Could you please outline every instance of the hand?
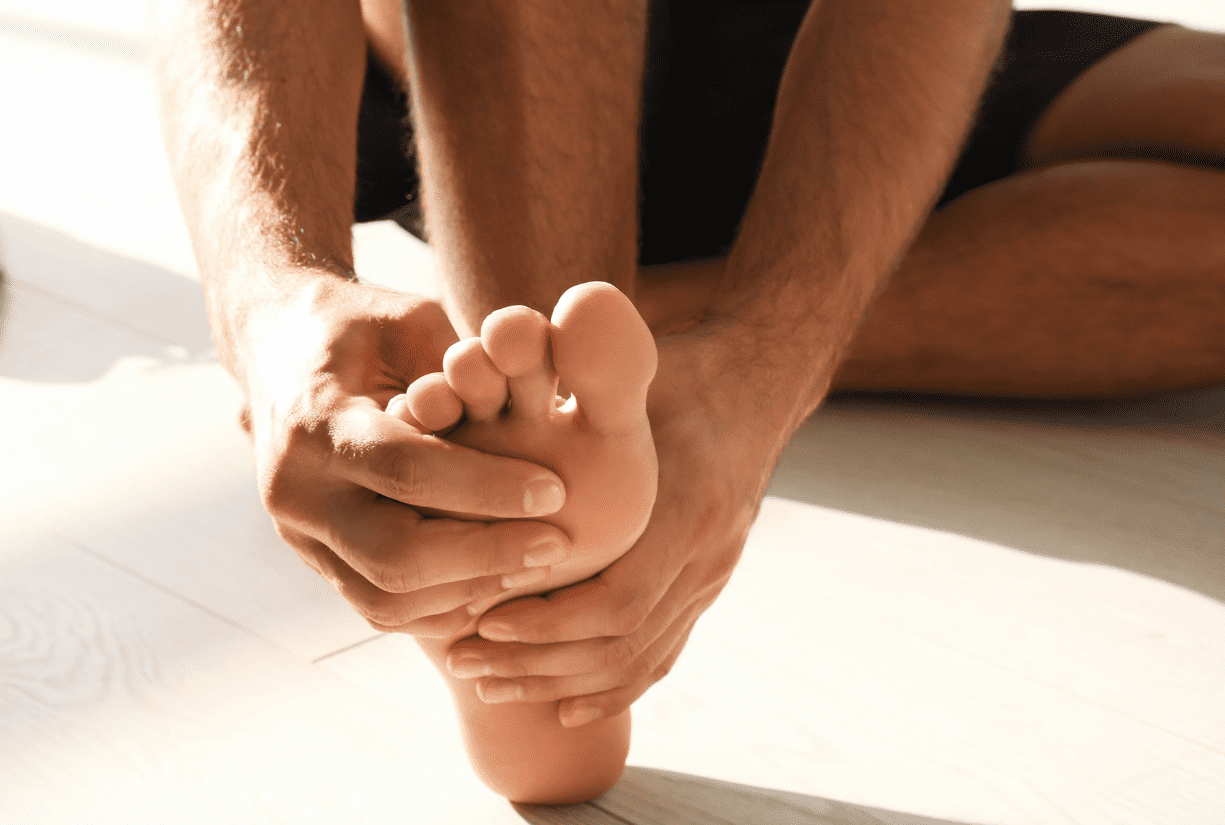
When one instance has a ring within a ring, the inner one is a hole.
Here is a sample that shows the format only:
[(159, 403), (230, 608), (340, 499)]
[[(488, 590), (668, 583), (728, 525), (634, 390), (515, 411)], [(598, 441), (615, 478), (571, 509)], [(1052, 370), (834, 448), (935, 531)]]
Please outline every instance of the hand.
[(502, 575), (524, 571), (524, 555), (550, 541), (569, 550), (565, 533), (543, 522), (519, 520), (488, 523), (422, 517), (413, 507), (442, 509), (492, 519), (523, 519), (555, 513), (564, 503), (564, 488), (556, 474), (526, 461), (488, 455), (445, 442), (383, 412), (387, 402), (420, 375), (441, 369), (442, 355), (457, 336), (439, 305), (426, 299), (331, 278), (304, 287), (301, 298), (269, 311), (250, 331), (241, 375), (250, 402), (244, 418), (253, 437), (260, 493), (280, 535), (376, 629), (442, 637), (457, 633), (472, 620), (465, 605), (504, 592)]
[(647, 531), (628, 553), (591, 579), (542, 596), (520, 598), (497, 607), (480, 619), (479, 634), (452, 645), (449, 662), (461, 653), (477, 653), (494, 674), (483, 678), (491, 686), (510, 679), (524, 688), (523, 702), (562, 700), (558, 714), (563, 725), (572, 726), (619, 714), (671, 669), (699, 616), (710, 606), (732, 575), (783, 442), (778, 429), (746, 422), (755, 412), (744, 401), (743, 379), (725, 371), (726, 338), (697, 327), (691, 331), (658, 340), (661, 367), (648, 404), (660, 465), (659, 492)]

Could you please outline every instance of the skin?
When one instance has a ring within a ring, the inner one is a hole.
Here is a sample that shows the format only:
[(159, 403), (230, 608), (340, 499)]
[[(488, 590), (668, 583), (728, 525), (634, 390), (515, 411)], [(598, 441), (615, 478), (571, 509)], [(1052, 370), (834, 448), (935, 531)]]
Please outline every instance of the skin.
[[(659, 369), (646, 403), (660, 468), (657, 502), (644, 534), (625, 555), (590, 580), (497, 607), (449, 653), (476, 652), (492, 669), (478, 693), (511, 680), (524, 688), (524, 703), (554, 703), (562, 724), (583, 704), (613, 720), (673, 665), (694, 623), (730, 577), (780, 449), (831, 387), (1030, 395), (1123, 394), (1220, 382), (1220, 172), (1156, 162), (1221, 157), (1219, 82), (1184, 68), (1197, 56), (1220, 54), (1217, 41), (1168, 42), (1152, 33), (1092, 70), (1051, 108), (1031, 138), (1031, 172), (971, 193), (923, 223), (954, 157), (1004, 30), (1007, 3), (895, 3), (874, 15), (860, 3), (826, 0), (808, 14), (784, 79), (766, 164), (729, 258), (635, 272), (631, 244), (641, 3), (605, 4), (579, 14), (538, 2), (471, 5), (412, 2), (414, 40), (409, 54), (430, 232), (446, 277), (449, 323), (436, 304), (354, 284), (348, 245), (357, 96), (361, 86), (363, 23), (359, 6), (306, 3), (288, 20), (271, 4), (242, 0), (216, 5), (162, 3), (155, 22), (166, 112), (168, 143), (201, 267), (219, 355), (245, 389), (264, 499), (287, 541), (378, 627), (446, 639), (469, 624), (466, 605), (497, 599), (501, 573), (520, 570), (524, 543), (566, 534), (541, 522), (420, 522), (409, 504), (506, 519), (523, 516), (521, 491), (538, 466), (469, 452), (381, 412), (414, 378), (439, 369), (446, 347), (496, 308), (518, 303), (546, 311), (568, 285), (598, 278), (622, 288), (657, 334)], [(1167, 228), (1190, 240), (1153, 254), (1151, 243)], [(377, 47), (396, 53), (394, 29), (379, 41), (370, 14), (364, 27)], [(1057, 382), (1061, 369), (1071, 364), (1098, 383)], [(1152, 196), (1177, 215), (1161, 225)], [(1178, 94), (1196, 118), (1173, 117)], [(1165, 316), (1146, 320), (1159, 295)], [(1061, 334), (1042, 334), (1052, 312)], [(563, 101), (564, 117), (538, 102)], [(507, 24), (492, 35), (481, 19)]]
[[(548, 701), (594, 695), (605, 716), (588, 727), (594, 739), (622, 717), (637, 692), (671, 666), (693, 623), (730, 576), (779, 453), (796, 427), (821, 402), (859, 317), (915, 232), (950, 167), (1003, 36), (1008, 4), (951, 3), (934, 12), (928, 4), (892, 4), (887, 15), (847, 1), (814, 5), (799, 35), (780, 93), (775, 132), (739, 238), (701, 317), (688, 328), (659, 339), (659, 371), (646, 405), (659, 463), (658, 499), (644, 534), (626, 554), (591, 579), (493, 611), (478, 627), (483, 640), (499, 640), (491, 618), (561, 612), (545, 608), (565, 599), (567, 619), (582, 611), (597, 615), (601, 632), (575, 634), (565, 620), (552, 622), (548, 642), (578, 640), (586, 674), (562, 679), (522, 679), (524, 727), (538, 732), (550, 723), (525, 717)], [(644, 3), (624, 1), (574, 6), (518, 0), (476, 0), (463, 3), (408, 3), (410, 72), (428, 232), (443, 274), (444, 303), (459, 328), (473, 330), (489, 311), (510, 303), (548, 311), (565, 286), (597, 277), (635, 296), (637, 120), (646, 28)], [(513, 799), (543, 801), (534, 767), (520, 764), (504, 772), (495, 788)], [(510, 756), (515, 736), (487, 728), (495, 758), (468, 750), (487, 773)], [(624, 751), (605, 746), (571, 769), (580, 776)], [(828, 128), (832, 113), (859, 110), (854, 129)], [(479, 656), (484, 643), (472, 638), (451, 647), (453, 660), (463, 651)], [(507, 683), (496, 679), (477, 682), (478, 695), (494, 694)], [(616, 654), (600, 636), (633, 637)], [(557, 707), (563, 725), (577, 709), (573, 700)], [(881, 174), (879, 156), (905, 158)], [(823, 228), (813, 232), (814, 215), (833, 216)], [(828, 133), (829, 141), (802, 140), (802, 136)], [(459, 701), (461, 717), (480, 710)], [(574, 668), (574, 650), (559, 652)]]
[[(546, 581), (530, 582), (477, 607), (478, 613), (510, 598), (542, 593), (587, 579), (627, 552), (642, 534), (655, 501), (658, 468), (645, 403), (656, 365), (655, 341), (629, 300), (609, 284), (595, 282), (566, 291), (550, 320), (524, 306), (502, 309), (487, 317), (474, 347), (459, 343), (448, 352), (446, 380), (439, 382), (427, 376), (410, 386), (399, 413), (445, 433), (448, 440), (486, 451), (518, 456), (549, 465), (562, 476), (571, 494), (562, 510), (547, 519), (565, 531), (574, 549), (571, 559), (553, 566)], [(418, 639), (452, 690), (472, 765), (488, 786), (514, 801), (561, 804), (584, 800), (604, 792), (619, 778), (629, 746), (630, 711), (577, 727), (562, 726), (555, 702), (523, 703), (504, 691), (515, 683), (489, 684), (473, 679), (483, 673), (448, 653), (455, 642), (476, 633), (475, 619), (447, 639)], [(555, 394), (559, 376), (574, 395), (563, 404)]]
[[(253, 437), (260, 492), (281, 536), (377, 629), (442, 633), (434, 625), (468, 619), (466, 604), (504, 592), (501, 575), (523, 571), (525, 551), (545, 540), (566, 546), (564, 533), (540, 521), (482, 523), (423, 519), (414, 507), (434, 507), (504, 519), (522, 519), (555, 513), (564, 502), (564, 488), (556, 474), (527, 462), (491, 456), (427, 437), (382, 411), (416, 377), (436, 370), (455, 333), (438, 303), (356, 283), (352, 271), (350, 227), (354, 186), (356, 115), (364, 67), (364, 34), (359, 6), (322, 2), (299, 4), (291, 14), (278, 4), (237, 0), (227, 3), (165, 2), (153, 7), (154, 53), (162, 95), (166, 141), (196, 253), (218, 357), (241, 385), (248, 404), (243, 422)], [(524, 509), (527, 491), (534, 491), (532, 510)]]
[[(490, 614), (508, 620), (536, 612), (549, 620), (526, 629), (529, 642), (583, 641), (553, 661), (570, 656), (593, 668), (608, 644), (591, 642), (596, 636), (633, 637), (633, 651), (620, 669), (634, 685), (595, 697), (600, 706), (618, 711), (672, 663), (689, 628), (729, 575), (779, 452), (795, 428), (822, 400), (858, 319), (915, 232), (949, 169), (1004, 33), (1008, 4), (952, 3), (935, 13), (925, 4), (893, 4), (885, 17), (865, 12), (860, 4), (827, 2), (814, 7), (799, 36), (780, 92), (775, 134), (736, 245), (696, 322), (658, 340), (660, 368), (647, 403), (661, 467), (659, 497), (651, 523), (635, 549), (594, 579), (543, 598), (519, 600)], [(515, 103), (523, 85), (548, 84), (534, 98), (569, 100), (570, 85), (635, 87), (641, 67), (602, 59), (603, 72), (582, 70), (587, 49), (565, 50), (533, 39), (534, 51), (515, 59), (543, 64), (540, 77), (530, 68), (472, 76), (447, 4), (410, 4), (414, 95), (431, 242), (437, 249), (454, 303), (472, 302), (472, 318), (509, 301), (546, 309), (560, 285), (539, 294), (541, 280), (521, 273), (557, 271), (551, 246), (517, 240), (549, 233), (548, 221), (531, 209), (499, 210), (499, 204), (551, 199), (550, 215), (564, 216), (566, 231), (556, 233), (574, 281), (598, 277), (617, 284), (636, 280), (620, 234), (629, 221), (586, 213), (587, 191), (617, 192), (636, 175), (636, 146), (636, 108), (616, 93), (591, 95), (589, 116), (562, 118)], [(515, 122), (546, 145), (570, 147), (509, 165), (483, 131), (486, 122)], [(662, 559), (674, 589), (644, 586), (649, 559)], [(651, 284), (641, 279), (637, 304), (650, 321), (670, 314), (652, 307)], [(856, 131), (827, 127), (830, 112), (860, 110)], [(560, 678), (525, 683), (551, 698), (570, 697)], [(498, 229), (478, 238), (472, 226), (483, 213)], [(463, 83), (430, 79), (462, 63)], [(814, 215), (827, 215), (841, 231), (813, 231)], [(522, 12), (531, 3), (481, 5), (495, 19), (508, 5)], [(878, 156), (907, 158), (880, 172)], [(431, 40), (423, 33), (448, 27), (449, 38)], [(829, 132), (830, 141), (813, 142), (798, 136)], [(574, 121), (599, 123), (599, 129), (571, 128)], [(490, 620), (481, 624), (481, 636), (494, 638)], [(556, 597), (567, 609), (542, 611)], [(486, 55), (493, 38), (475, 36)], [(539, 254), (541, 265), (524, 267), (525, 258)], [(838, 185), (821, 185), (838, 170)], [(502, 265), (499, 244), (513, 263)], [(545, 31), (565, 21), (540, 22)], [(436, 12), (442, 21), (420, 22)]]
[[(892, 389), (958, 394), (1039, 397), (1124, 397), (1212, 384), (1225, 380), (1225, 302), (1220, 273), (1225, 271), (1225, 238), (1219, 231), (1225, 196), (1221, 172), (1176, 161), (1225, 157), (1220, 85), (1198, 65), (1225, 57), (1221, 37), (1171, 27), (1151, 32), (1092, 69), (1049, 109), (1026, 148), (1028, 168), (1018, 175), (968, 194), (929, 219), (861, 323), (833, 378), (835, 390)], [(675, 577), (664, 593), (644, 593), (652, 559), (687, 540), (651, 542), (654, 527), (683, 524), (689, 508), (705, 497), (668, 484), (668, 414), (718, 385), (715, 377), (687, 385), (672, 406), (664, 382), (653, 386), (652, 423), (661, 460), (660, 498), (655, 519), (637, 548), (590, 583), (510, 603), (482, 621), (481, 635), (492, 639), (495, 620), (521, 640), (495, 647), (461, 642), (452, 652), (477, 650), (496, 676), (486, 683), (510, 680), (524, 688), (528, 702), (560, 697), (562, 714), (579, 702), (616, 713), (667, 672), (694, 622), (729, 575), (744, 535), (723, 525), (691, 540), (704, 551), (670, 559), (661, 579)], [(705, 353), (717, 364), (717, 334), (686, 347), (712, 320), (737, 260), (731, 257), (642, 271), (636, 285), (639, 307), (660, 338), (662, 376), (673, 353)], [(729, 475), (751, 480), (767, 460), (731, 471), (704, 464), (701, 447), (680, 454), (678, 478), (694, 466), (705, 477), (706, 516), (737, 497), (717, 485)], [(727, 428), (712, 428), (726, 457), (728, 433), (737, 431), (729, 415)], [(610, 688), (582, 696), (602, 674)], [(700, 374), (701, 360), (671, 374)], [(1154, 118), (1156, 104), (1180, 116)], [(628, 596), (609, 610), (609, 592)], [(757, 228), (747, 220), (738, 245)], [(760, 491), (741, 495), (741, 500), (759, 501)], [(684, 442), (692, 416), (679, 429)]]

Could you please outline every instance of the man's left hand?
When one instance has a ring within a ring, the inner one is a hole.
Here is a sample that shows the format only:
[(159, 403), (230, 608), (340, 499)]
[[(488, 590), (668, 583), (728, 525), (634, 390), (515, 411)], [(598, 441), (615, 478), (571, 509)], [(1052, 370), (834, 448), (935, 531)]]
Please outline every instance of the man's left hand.
[(523, 686), (525, 702), (563, 700), (558, 710), (561, 723), (570, 727), (620, 714), (672, 668), (699, 616), (712, 604), (729, 579), (739, 557), (784, 439), (775, 430), (751, 424), (755, 404), (746, 401), (745, 376), (728, 368), (726, 337), (700, 327), (658, 340), (661, 366), (648, 405), (659, 461), (659, 492), (649, 525), (634, 547), (602, 572), (583, 582), (540, 596), (524, 597), (501, 605), (481, 618), (478, 637), (468, 637), (451, 647), (451, 657), (461, 652), (477, 652), (492, 669), (493, 676), (481, 677), (490, 686), (509, 680)]

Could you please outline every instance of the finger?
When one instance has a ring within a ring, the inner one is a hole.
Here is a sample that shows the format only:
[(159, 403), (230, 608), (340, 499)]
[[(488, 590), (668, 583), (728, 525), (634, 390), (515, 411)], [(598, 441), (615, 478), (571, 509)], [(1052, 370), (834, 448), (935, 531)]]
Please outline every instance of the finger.
[(465, 605), (445, 613), (422, 617), (396, 629), (396, 632), (401, 632), (417, 637), (446, 639), (458, 636), (464, 628), (471, 624), (472, 616), (468, 611)]
[(670, 670), (684, 644), (696, 619), (710, 602), (684, 611), (653, 644), (626, 665), (615, 669), (562, 677), (530, 677), (511, 680), (499, 678), (482, 678), (476, 682), (476, 691), (483, 702), (494, 704), (514, 701), (531, 702), (571, 700), (563, 720), (575, 712), (574, 706), (585, 704), (599, 708), (604, 716), (616, 715), (627, 707)]
[(423, 434), (427, 433), (430, 431), (416, 419), (412, 414), (409, 408), (406, 394), (400, 394), (393, 397), (388, 403), (386, 408), (386, 412), (393, 417), (410, 425)]
[(464, 638), (448, 650), (447, 666), (453, 676), (466, 679), (490, 676), (517, 680), (536, 677), (557, 677), (578, 676), (601, 671), (630, 673), (644, 659), (649, 660), (649, 652), (670, 632), (682, 632), (686, 616), (693, 622), (716, 599), (723, 583), (717, 582), (702, 588), (689, 597), (686, 582), (678, 578), (678, 583), (636, 632), (626, 635), (540, 645), (490, 642), (479, 637)]
[(665, 677), (672, 669), (681, 652), (685, 647), (693, 626), (691, 623), (663, 659), (647, 677), (625, 686), (587, 695), (564, 697), (558, 705), (558, 718), (563, 727), (579, 727), (602, 718), (612, 718), (624, 712), (648, 690)]
[(539, 597), (511, 601), (484, 615), (478, 629), (480, 636), (491, 641), (516, 641), (531, 644), (545, 644), (631, 634), (640, 627), (667, 592), (683, 569), (684, 561), (664, 548), (675, 545), (669, 542), (659, 542), (648, 526), (648, 533), (628, 552), (594, 577)]
[[(333, 493), (326, 512), (329, 521), (310, 524), (304, 529), (333, 550), (343, 561), (381, 590), (394, 593), (408, 593), (433, 586), (485, 576), (510, 575), (527, 577), (528, 569), (547, 568), (568, 558), (571, 551), (567, 535), (554, 525), (534, 521), (472, 522), (441, 518), (425, 520), (407, 506), (387, 499), (374, 497), (362, 489), (346, 493)], [(517, 581), (519, 585), (535, 582)]]
[(518, 518), (546, 516), (560, 509), (565, 499), (565, 490), (560, 478), (550, 471), (526, 461), (482, 453), (422, 433), (402, 421), (377, 409), (373, 404), (355, 404), (335, 420), (331, 431), (332, 449), (328, 455), (330, 472), (358, 485), (408, 505), (492, 518)]
[(641, 651), (641, 647), (628, 640), (632, 637), (608, 637), (571, 642), (541, 645), (490, 642), (475, 636), (456, 643), (448, 651), (447, 668), (454, 677), (464, 679), (492, 676), (509, 679), (574, 676), (605, 670), (618, 670), (631, 664)]
[(375, 629), (386, 632), (415, 632), (420, 629), (422, 635), (430, 635), (427, 631), (437, 632), (453, 624), (462, 615), (460, 626), (472, 620), (465, 607), (473, 599), (483, 598), (505, 591), (500, 576), (487, 577), (429, 587), (409, 593), (389, 593), (376, 587), (322, 544), (316, 542), (310, 553), (319, 566), (321, 574), (354, 609)]

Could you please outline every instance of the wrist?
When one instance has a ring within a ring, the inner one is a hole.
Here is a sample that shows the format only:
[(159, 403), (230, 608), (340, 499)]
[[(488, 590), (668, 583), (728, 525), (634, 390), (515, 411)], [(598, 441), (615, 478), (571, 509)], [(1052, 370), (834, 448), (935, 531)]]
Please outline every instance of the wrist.
[(220, 271), (216, 269), (203, 271), (201, 280), (212, 337), (218, 358), (224, 368), (247, 390), (249, 373), (259, 348), (268, 341), (268, 328), (276, 324), (276, 319), (303, 310), (304, 305), (318, 304), (328, 282), (343, 279), (341, 275), (289, 266), (250, 266)]
[(794, 317), (784, 313), (782, 307), (759, 311), (756, 305), (747, 300), (732, 310), (712, 308), (697, 329), (706, 331), (710, 339), (719, 342), (710, 346), (711, 362), (704, 367), (712, 386), (721, 398), (712, 401), (743, 422), (748, 429), (765, 429), (781, 434), (780, 450), (804, 421), (823, 401), (832, 383), (844, 346), (839, 323), (812, 324), (812, 318)]
[[(765, 345), (759, 331), (732, 317), (709, 318), (687, 331), (656, 339), (661, 363), (647, 402), (653, 431), (661, 439), (667, 439), (673, 431), (683, 434), (684, 439), (708, 445), (718, 445), (720, 470), (759, 486), (752, 501), (760, 500), (777, 459), (796, 430), (811, 411), (807, 384), (781, 377), (786, 370), (803, 371), (794, 365), (784, 364)], [(741, 465), (734, 468), (726, 466), (729, 462)]]

